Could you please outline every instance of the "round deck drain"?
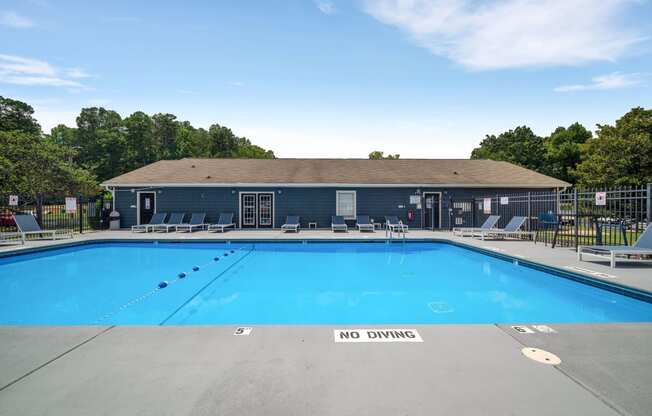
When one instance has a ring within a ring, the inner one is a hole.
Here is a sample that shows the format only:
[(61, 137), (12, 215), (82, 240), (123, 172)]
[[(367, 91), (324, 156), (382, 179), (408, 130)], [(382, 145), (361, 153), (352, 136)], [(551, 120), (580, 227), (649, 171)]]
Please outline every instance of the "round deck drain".
[(524, 356), (540, 363), (552, 365), (557, 365), (561, 363), (561, 359), (554, 354), (544, 350), (530, 347), (526, 347), (521, 350)]

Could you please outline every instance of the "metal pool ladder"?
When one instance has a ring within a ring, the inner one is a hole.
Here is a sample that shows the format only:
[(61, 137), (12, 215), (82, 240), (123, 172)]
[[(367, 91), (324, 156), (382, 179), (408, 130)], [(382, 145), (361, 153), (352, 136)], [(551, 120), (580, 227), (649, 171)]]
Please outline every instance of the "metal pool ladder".
[[(403, 227), (403, 223), (399, 219), (399, 224), (398, 222), (399, 228), (397, 232), (396, 230), (397, 238), (401, 238), (401, 233), (403, 242), (405, 242), (405, 237), (406, 233)], [(393, 241), (394, 237), (394, 231), (388, 227), (387, 227), (385, 231), (386, 231), (386, 237), (388, 237), (388, 242), (389, 242)]]

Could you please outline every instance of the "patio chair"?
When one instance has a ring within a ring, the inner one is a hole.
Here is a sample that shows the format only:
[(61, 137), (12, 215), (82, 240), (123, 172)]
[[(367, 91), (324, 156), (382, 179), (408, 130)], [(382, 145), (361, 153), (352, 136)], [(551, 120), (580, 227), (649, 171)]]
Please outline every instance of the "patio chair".
[(193, 213), (189, 223), (181, 224), (176, 227), (176, 232), (188, 232), (192, 233), (196, 229), (202, 230), (208, 226), (205, 222), (206, 213)]
[(231, 227), (235, 227), (235, 223), (233, 223), (233, 219), (234, 213), (221, 213), (217, 223), (216, 224), (212, 224), (208, 226), (208, 231), (215, 232), (217, 231), (224, 232), (225, 229)]
[(152, 232), (164, 232), (168, 233), (172, 229), (176, 230), (176, 227), (183, 224), (183, 221), (185, 217), (185, 213), (172, 213), (167, 223), (160, 224), (151, 226)]
[(26, 239), (28, 235), (42, 236), (40, 237), (50, 236), (49, 238), (54, 240), (60, 237), (72, 238), (72, 233), (68, 231), (58, 230), (43, 230), (36, 220), (34, 216), (30, 214), (19, 214), (13, 216), (14, 221), (23, 239)]
[(409, 227), (401, 222), (397, 216), (387, 216), (385, 217), (386, 223), (386, 227), (389, 231), (398, 232), (407, 232)]
[(25, 243), (25, 238), (23, 234), (18, 232), (11, 232), (7, 233), (0, 233), (0, 244), (6, 244), (4, 243), (14, 244), (19, 242), (24, 245)]
[(523, 216), (514, 216), (509, 222), (503, 229), (494, 229), (484, 230), (480, 231), (479, 236), (483, 241), (487, 237), (519, 237), (525, 235), (532, 237), (534, 233), (530, 231), (522, 231), (520, 230), (527, 218)]
[(453, 228), (453, 235), (462, 237), (469, 236), (473, 236), (477, 235), (482, 232), (490, 230), (494, 228), (500, 218), (500, 215), (490, 215), (480, 227), (478, 228), (471, 227)]
[(332, 216), (331, 228), (333, 232), (338, 231), (342, 231), (346, 232), (348, 231), (348, 227), (345, 221), (343, 216)]
[(281, 226), (281, 230), (284, 232), (291, 231), (298, 232), (300, 227), (300, 220), (299, 216), (295, 216), (291, 215), (286, 217), (286, 223)]
[[(583, 261), (582, 255), (586, 254), (604, 258), (609, 258), (611, 268), (615, 268), (617, 259), (620, 258), (626, 258), (632, 261), (652, 261), (641, 258), (647, 256), (652, 257), (652, 225), (648, 225), (646, 229), (633, 246), (578, 246), (577, 252), (578, 256), (578, 261)], [(638, 256), (633, 259), (630, 256)]]
[(163, 224), (167, 216), (167, 213), (155, 213), (150, 219), (149, 223), (145, 224), (134, 225), (130, 228), (132, 232), (149, 232), (151, 227), (158, 225)]
[(356, 223), (356, 227), (357, 227), (359, 231), (369, 231), (374, 232), (374, 224), (370, 221), (370, 217), (367, 215), (358, 215), (357, 218)]

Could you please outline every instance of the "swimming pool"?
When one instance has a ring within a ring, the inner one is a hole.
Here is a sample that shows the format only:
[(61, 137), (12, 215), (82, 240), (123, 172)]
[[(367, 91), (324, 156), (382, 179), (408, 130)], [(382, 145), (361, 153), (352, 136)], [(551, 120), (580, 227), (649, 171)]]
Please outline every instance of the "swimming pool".
[[(414, 242), (387, 244), (380, 242), (303, 242), (183, 243), (144, 242), (132, 243), (105, 242), (79, 245), (8, 257), (0, 258), (0, 325), (27, 325), (154, 324), (159, 325), (226, 324), (407, 324), (483, 323), (580, 323), (652, 321), (652, 304), (451, 244), (435, 242)], [(165, 280), (167, 287), (158, 287)]]

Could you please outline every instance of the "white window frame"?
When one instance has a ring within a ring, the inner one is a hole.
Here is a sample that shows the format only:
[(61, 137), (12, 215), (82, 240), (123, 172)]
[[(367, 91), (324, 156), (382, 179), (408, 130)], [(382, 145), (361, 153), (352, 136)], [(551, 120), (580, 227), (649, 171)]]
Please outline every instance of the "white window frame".
[[(356, 219), (357, 215), (357, 192), (354, 190), (336, 190), (336, 215), (342, 216), (346, 219)], [(353, 194), (353, 215), (343, 215), (340, 211), (340, 194)]]

